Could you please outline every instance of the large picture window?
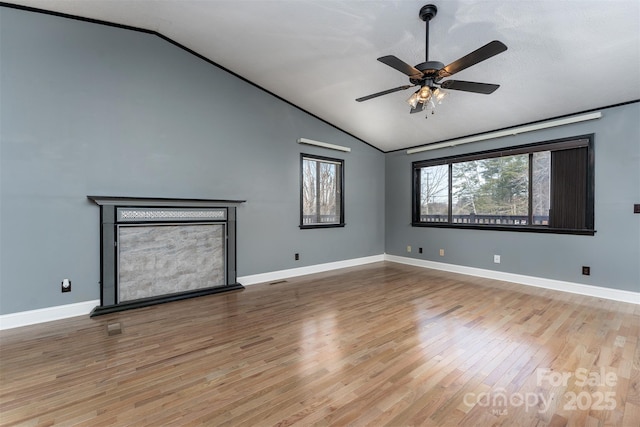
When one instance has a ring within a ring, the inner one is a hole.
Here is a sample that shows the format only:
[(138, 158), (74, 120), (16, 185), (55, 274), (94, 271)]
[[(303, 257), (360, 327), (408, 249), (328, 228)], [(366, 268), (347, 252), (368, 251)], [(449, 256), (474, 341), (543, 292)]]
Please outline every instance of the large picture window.
[(301, 201), (300, 228), (338, 227), (344, 226), (344, 203), (343, 199), (344, 177), (344, 160), (305, 154), (301, 154)]
[(559, 140), (413, 163), (413, 194), (412, 225), (419, 226), (473, 228), (582, 234), (594, 234), (594, 176), (593, 135)]

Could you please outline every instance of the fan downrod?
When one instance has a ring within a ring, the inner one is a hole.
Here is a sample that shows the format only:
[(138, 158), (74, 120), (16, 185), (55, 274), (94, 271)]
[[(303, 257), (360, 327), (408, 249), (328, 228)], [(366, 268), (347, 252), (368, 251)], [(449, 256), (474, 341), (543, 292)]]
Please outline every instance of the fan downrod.
[(432, 18), (436, 16), (437, 12), (437, 8), (434, 4), (429, 4), (424, 6), (420, 9), (419, 15), (420, 19), (426, 22), (430, 21)]

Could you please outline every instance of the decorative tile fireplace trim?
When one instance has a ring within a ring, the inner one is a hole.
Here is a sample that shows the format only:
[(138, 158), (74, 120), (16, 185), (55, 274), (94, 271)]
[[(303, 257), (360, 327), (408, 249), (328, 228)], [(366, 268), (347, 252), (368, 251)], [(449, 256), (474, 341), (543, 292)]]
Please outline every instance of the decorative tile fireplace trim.
[(204, 209), (172, 208), (117, 208), (117, 222), (159, 221), (167, 221), (176, 220), (180, 221), (193, 220), (202, 220), (217, 221), (226, 219), (226, 208), (221, 208)]
[[(236, 206), (246, 201), (239, 200), (144, 198), (101, 196), (86, 196), (100, 207), (100, 238), (101, 244), (100, 255), (101, 261), (100, 284), (100, 305), (94, 308), (90, 316), (99, 315), (210, 294), (245, 289), (237, 282), (236, 267)], [(121, 227), (139, 226), (146, 227), (165, 226), (183, 225), (221, 225), (224, 235), (221, 249), (224, 265), (224, 283), (212, 286), (201, 287), (184, 291), (171, 292), (133, 300), (119, 301), (119, 254), (118, 241)]]

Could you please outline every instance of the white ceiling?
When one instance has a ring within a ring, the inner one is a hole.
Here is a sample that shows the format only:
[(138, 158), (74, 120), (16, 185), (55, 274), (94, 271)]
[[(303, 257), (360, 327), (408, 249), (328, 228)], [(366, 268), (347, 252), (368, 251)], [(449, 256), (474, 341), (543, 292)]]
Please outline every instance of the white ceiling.
[[(322, 119), (384, 151), (390, 151), (508, 127), (640, 99), (640, 1), (636, 0), (452, 0), (340, 1), (318, 0), (17, 0), (12, 3), (156, 31)], [(427, 2), (438, 6), (438, 14), (430, 23), (429, 59), (447, 64), (493, 40), (500, 40), (509, 47), (507, 51), (456, 74), (454, 79), (501, 84), (491, 96), (453, 90), (433, 115), (411, 114), (405, 100), (414, 90), (399, 92), (360, 103), (354, 101), (358, 97), (407, 84), (409, 77), (375, 60), (380, 56), (393, 55), (412, 65), (425, 61), (425, 25), (417, 14)]]

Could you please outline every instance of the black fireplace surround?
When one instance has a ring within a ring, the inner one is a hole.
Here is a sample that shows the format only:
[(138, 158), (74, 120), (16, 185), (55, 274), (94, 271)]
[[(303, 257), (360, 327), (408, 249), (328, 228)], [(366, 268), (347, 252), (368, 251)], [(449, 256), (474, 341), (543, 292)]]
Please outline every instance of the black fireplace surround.
[(236, 280), (236, 206), (245, 200), (228, 200), (86, 196), (100, 207), (100, 304), (91, 312), (90, 317), (114, 312), (211, 294), (244, 289)]

